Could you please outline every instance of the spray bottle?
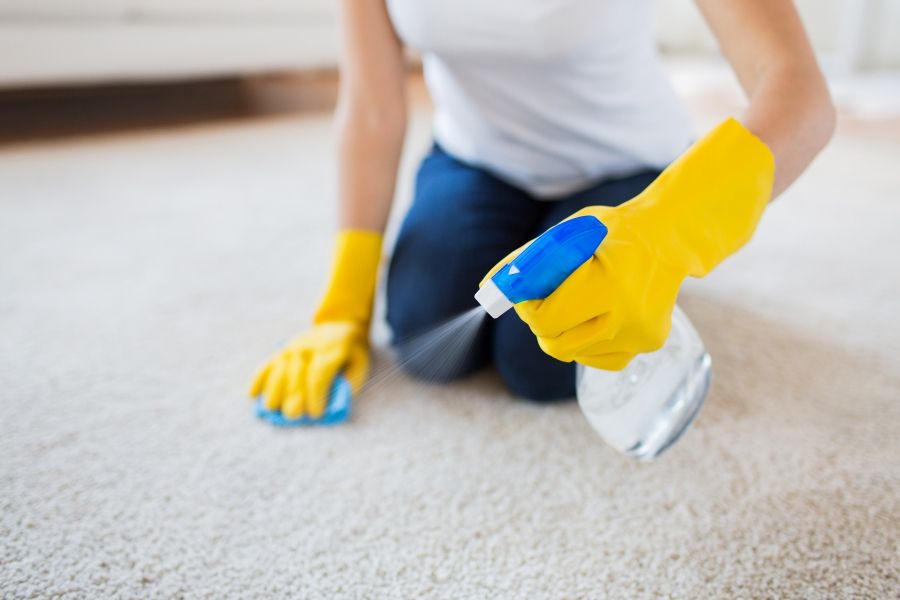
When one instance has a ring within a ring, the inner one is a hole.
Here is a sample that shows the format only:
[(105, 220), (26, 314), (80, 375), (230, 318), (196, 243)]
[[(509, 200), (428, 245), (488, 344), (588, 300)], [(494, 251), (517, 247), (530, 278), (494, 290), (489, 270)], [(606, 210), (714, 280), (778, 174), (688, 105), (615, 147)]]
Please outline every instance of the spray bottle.
[[(711, 377), (711, 360), (700, 337), (684, 313), (677, 306), (673, 312), (671, 333), (661, 350), (637, 356), (624, 370), (616, 372), (599, 370), (581, 365), (577, 366), (576, 392), (579, 405), (591, 425), (606, 442), (622, 453), (641, 460), (651, 460), (668, 448), (682, 435), (699, 412), (708, 393)], [(546, 231), (486, 282), (474, 297), (494, 319), (520, 302), (548, 297), (573, 272), (593, 255), (607, 234), (607, 227), (594, 216), (581, 216), (562, 222)]]

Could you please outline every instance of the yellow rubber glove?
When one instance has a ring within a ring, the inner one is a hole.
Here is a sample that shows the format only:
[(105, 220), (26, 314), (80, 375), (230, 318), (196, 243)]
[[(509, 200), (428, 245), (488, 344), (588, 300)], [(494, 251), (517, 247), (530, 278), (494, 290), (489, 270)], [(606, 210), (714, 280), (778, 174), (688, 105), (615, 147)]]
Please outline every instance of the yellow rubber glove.
[[(569, 217), (593, 215), (608, 227), (608, 234), (591, 259), (584, 263), (547, 298), (519, 303), (514, 307), (521, 319), (529, 325), (544, 352), (564, 362), (574, 361), (600, 369), (621, 370), (636, 354), (660, 349), (669, 335), (672, 313), (681, 283), (687, 276), (702, 277), (750, 239), (771, 195), (774, 173), (774, 159), (768, 147), (734, 119), (728, 119), (689, 149), (639, 195), (618, 207), (591, 206)], [(522, 250), (524, 246), (503, 260), (489, 273), (489, 277)]]
[(323, 414), (327, 405), (327, 396), (335, 376), (342, 371), (356, 394), (366, 380), (369, 362), (368, 332), (377, 273), (381, 255), (382, 235), (371, 231), (347, 230), (341, 232), (338, 237), (332, 275), (324, 297), (314, 317), (313, 327), (272, 358), (257, 374), (249, 392), (252, 398), (263, 394), (266, 409), (280, 410), (285, 417), (293, 419), (302, 416), (317, 418)]

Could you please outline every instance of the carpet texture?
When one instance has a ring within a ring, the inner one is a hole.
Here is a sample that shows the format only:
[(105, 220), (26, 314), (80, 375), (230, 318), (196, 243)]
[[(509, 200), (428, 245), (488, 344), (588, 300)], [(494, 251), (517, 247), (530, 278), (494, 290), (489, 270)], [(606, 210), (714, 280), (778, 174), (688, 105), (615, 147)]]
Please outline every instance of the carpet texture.
[[(681, 300), (715, 358), (712, 396), (692, 430), (660, 461), (644, 466), (617, 455), (597, 439), (574, 403), (545, 407), (515, 401), (489, 372), (445, 388), (397, 378), (357, 400), (352, 424), (326, 430), (279, 430), (257, 421), (243, 392), (256, 365), (306, 324), (328, 266), (333, 194), (328, 115), (251, 118), (232, 123), (11, 146), (0, 151), (0, 597), (245, 598), (896, 598), (900, 583), (900, 202), (900, 142), (839, 138), (806, 177), (770, 210), (752, 244), (708, 279), (687, 284)], [(410, 169), (427, 144), (427, 115), (418, 114), (408, 147), (401, 198), (409, 198)], [(378, 325), (377, 369), (390, 368), (383, 323)]]

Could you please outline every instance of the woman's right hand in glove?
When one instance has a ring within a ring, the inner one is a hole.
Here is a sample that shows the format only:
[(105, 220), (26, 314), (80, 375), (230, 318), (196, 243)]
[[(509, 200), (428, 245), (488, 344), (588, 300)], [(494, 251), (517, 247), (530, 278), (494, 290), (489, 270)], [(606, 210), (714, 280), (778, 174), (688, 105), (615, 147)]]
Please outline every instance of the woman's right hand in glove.
[(340, 233), (338, 238), (334, 266), (326, 293), (315, 315), (313, 326), (268, 361), (257, 374), (249, 391), (252, 397), (262, 397), (266, 410), (280, 410), (284, 417), (293, 419), (303, 416), (318, 418), (325, 412), (332, 383), (339, 373), (348, 379), (354, 394), (360, 390), (366, 379), (369, 364), (368, 331), (381, 248), (382, 235), (373, 231), (348, 230)]
[(251, 397), (262, 397), (266, 410), (280, 410), (284, 417), (294, 419), (303, 416), (318, 418), (322, 416), (326, 408), (329, 391), (336, 376), (342, 372), (356, 394), (366, 380), (369, 363), (369, 357), (366, 328), (353, 321), (334, 321), (317, 324), (278, 353), (259, 371), (250, 389)]

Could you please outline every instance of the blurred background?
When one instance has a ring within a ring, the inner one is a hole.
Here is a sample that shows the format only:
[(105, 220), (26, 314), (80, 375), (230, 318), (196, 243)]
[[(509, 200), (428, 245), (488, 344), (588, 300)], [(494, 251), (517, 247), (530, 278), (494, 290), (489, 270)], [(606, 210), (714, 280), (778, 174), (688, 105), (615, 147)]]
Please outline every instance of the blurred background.
[[(840, 110), (837, 136), (806, 173), (767, 212), (754, 240), (707, 279), (687, 282), (679, 299), (714, 357), (713, 390), (694, 428), (658, 463), (637, 466), (602, 445), (573, 403), (543, 408), (514, 400), (488, 372), (453, 386), (431, 387), (400, 377), (359, 399), (351, 424), (326, 431), (275, 431), (253, 418), (245, 390), (258, 364), (307, 325), (329, 267), (335, 217), (332, 125), (339, 51), (333, 0), (0, 0), (0, 597), (474, 597), (896, 598), (900, 500), (900, 264), (900, 0), (801, 0), (797, 1)], [(691, 0), (657, 0), (658, 40), (670, 76), (701, 131), (745, 105), (738, 87)], [(413, 170), (430, 142), (430, 104), (414, 58), (410, 57), (412, 114), (391, 227), (409, 202)], [(390, 368), (384, 324), (375, 320), (376, 370)]]
[[(234, 111), (255, 109), (268, 110), (327, 104), (329, 89), (316, 88), (309, 75), (320, 82), (334, 73), (339, 53), (334, 3), (328, 0), (185, 0), (0, 0), (0, 137), (29, 136), (89, 130), (112, 126), (125, 117), (143, 118), (148, 122), (218, 117)], [(900, 115), (900, 3), (895, 0), (799, 0), (798, 5), (844, 116), (883, 119)], [(659, 45), (670, 64), (671, 77), (682, 92), (734, 92), (733, 79), (717, 54), (715, 43), (691, 0), (670, 0), (657, 3)], [(161, 90), (158, 84), (218, 81), (218, 86)], [(273, 89), (271, 76), (280, 75), (279, 85)], [(267, 86), (253, 78), (268, 77)]]

